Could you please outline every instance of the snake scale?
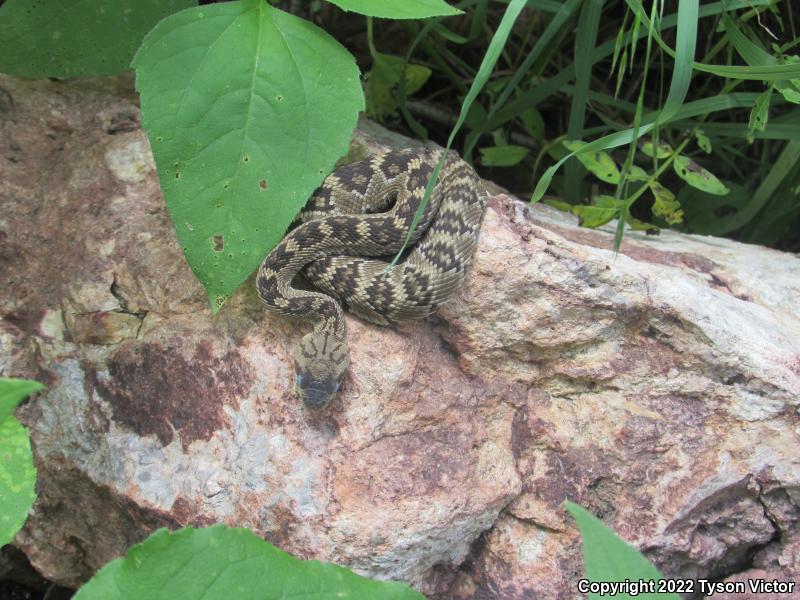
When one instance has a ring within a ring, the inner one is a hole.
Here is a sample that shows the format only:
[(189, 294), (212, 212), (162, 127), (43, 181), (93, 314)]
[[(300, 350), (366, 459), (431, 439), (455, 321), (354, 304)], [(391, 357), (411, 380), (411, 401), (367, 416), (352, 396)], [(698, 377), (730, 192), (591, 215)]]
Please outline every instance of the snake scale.
[[(296, 393), (308, 408), (321, 408), (334, 398), (349, 364), (343, 308), (368, 321), (381, 325), (426, 317), (456, 293), (473, 254), (485, 206), (485, 195), (475, 171), (454, 152), (448, 153), (434, 190), (415, 230), (405, 260), (387, 269), (391, 257), (400, 250), (442, 150), (409, 149), (387, 152), (341, 167), (328, 176), (303, 208), (290, 231), (262, 262), (256, 280), (257, 292), (270, 311), (314, 322), (313, 331), (302, 338), (294, 352)], [(299, 273), (315, 288), (313, 292), (294, 285)]]

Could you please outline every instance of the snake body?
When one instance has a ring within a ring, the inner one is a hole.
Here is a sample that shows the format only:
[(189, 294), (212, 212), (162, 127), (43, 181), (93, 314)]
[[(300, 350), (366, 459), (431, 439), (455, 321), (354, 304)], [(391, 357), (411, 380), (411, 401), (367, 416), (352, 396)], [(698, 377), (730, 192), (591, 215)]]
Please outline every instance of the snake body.
[[(449, 153), (413, 236), (405, 260), (387, 269), (391, 256), (401, 249), (414, 216), (424, 196), (425, 187), (443, 151), (426, 149), (408, 149), (381, 154), (339, 168), (326, 178), (298, 216), (297, 224), (261, 263), (256, 282), (259, 295), (269, 310), (314, 322), (314, 330), (301, 339), (294, 352), (296, 392), (309, 408), (322, 408), (335, 396), (350, 362), (342, 308), (370, 322), (385, 326), (403, 320), (424, 318), (452, 296), (462, 282), (475, 247), (486, 198), (474, 170), (453, 152)], [(317, 291), (306, 290), (292, 284), (300, 272)]]

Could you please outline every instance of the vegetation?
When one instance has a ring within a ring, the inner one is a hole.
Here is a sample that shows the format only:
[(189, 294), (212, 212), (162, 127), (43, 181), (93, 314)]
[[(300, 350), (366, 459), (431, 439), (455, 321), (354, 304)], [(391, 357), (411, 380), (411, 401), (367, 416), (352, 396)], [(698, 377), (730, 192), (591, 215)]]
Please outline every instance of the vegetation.
[(199, 598), (226, 600), (230, 598), (256, 598), (265, 600), (300, 597), (309, 600), (333, 600), (341, 598), (356, 600), (425, 600), (422, 595), (401, 583), (375, 581), (361, 577), (342, 567), (316, 561), (301, 561), (278, 549), (246, 529), (233, 529), (217, 525), (206, 528), (184, 528), (172, 533), (164, 529), (158, 530), (142, 543), (132, 547), (125, 557), (108, 563), (78, 591), (75, 600), (98, 600)]
[(36, 496), (34, 488), (36, 475), (27, 429), (15, 417), (13, 412), (17, 405), (30, 394), (41, 389), (42, 385), (34, 381), (0, 378), (0, 547), (10, 542), (24, 523)]
[[(106, 0), (100, 12), (95, 3), (65, 0), (44, 8), (30, 0), (7, 0), (0, 8), (0, 71), (27, 77), (66, 77), (111, 74), (135, 66), (143, 115), (168, 207), (188, 261), (217, 310), (280, 238), (298, 210), (346, 149), (359, 110), (420, 137), (431, 137), (453, 147), (516, 192), (577, 214), (585, 226), (598, 227), (616, 218), (618, 246), (627, 227), (655, 233), (662, 227), (720, 235), (796, 251), (800, 246), (800, 65), (797, 20), (789, 0), (680, 1), (676, 4), (654, 0), (647, 8), (638, 0), (462, 0), (453, 7), (441, 0), (336, 0), (308, 3), (302, 18), (282, 9), (297, 3), (242, 0), (198, 6), (191, 0)], [(109, 564), (79, 593), (79, 598), (152, 597), (196, 585), (205, 598), (220, 597), (243, 583), (266, 598), (308, 592), (303, 581), (314, 581), (318, 597), (420, 597), (406, 586), (371, 582), (332, 565), (297, 561), (247, 532), (215, 527), (156, 533), (124, 558)], [(13, 539), (33, 501), (35, 475), (26, 431), (11, 414), (15, 405), (40, 386), (34, 382), (0, 381), (0, 545)], [(570, 504), (584, 538), (587, 575), (590, 579), (659, 578), (656, 570), (589, 515)], [(357, 61), (366, 71), (365, 99)]]
[[(496, 68), (466, 119), (465, 134), (457, 138), (458, 151), (517, 194), (539, 200), (549, 186), (548, 204), (577, 213), (584, 225), (595, 227), (619, 217), (617, 243), (625, 226), (654, 232), (664, 226), (688, 232), (719, 235), (794, 251), (800, 249), (800, 67), (797, 7), (782, 0), (652, 3), (646, 8), (638, 1), (530, 0), (506, 45)], [(372, 37), (389, 41), (377, 50), (394, 54), (418, 71), (395, 90), (396, 110), (372, 113), (377, 118), (414, 134), (444, 140), (476, 66), (503, 10), (500, 2), (469, 0), (457, 4), (466, 13), (458, 17), (407, 23), (381, 22)], [(424, 87), (417, 83), (420, 68), (431, 72)], [(579, 147), (584, 154), (566, 161)], [(323, 8), (320, 23), (330, 18)]]

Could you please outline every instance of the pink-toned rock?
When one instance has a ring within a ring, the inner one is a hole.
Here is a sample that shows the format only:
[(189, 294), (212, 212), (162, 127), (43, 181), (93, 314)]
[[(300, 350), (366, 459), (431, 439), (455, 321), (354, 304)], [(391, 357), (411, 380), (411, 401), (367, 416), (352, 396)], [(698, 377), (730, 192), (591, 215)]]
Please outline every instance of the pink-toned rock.
[[(0, 271), (5, 288), (0, 303), (0, 368), (5, 375), (38, 378), (48, 389), (18, 411), (31, 430), (39, 475), (37, 503), (15, 543), (45, 576), (73, 587), (157, 527), (222, 522), (249, 528), (298, 556), (338, 562), (375, 577), (407, 580), (433, 598), (575, 598), (582, 571), (579, 536), (560, 504), (567, 498), (580, 503), (645, 552), (668, 576), (732, 581), (753, 576), (784, 580), (798, 575), (797, 524), (800, 514), (800, 323), (795, 310), (800, 291), (800, 258), (758, 247), (664, 231), (658, 239), (629, 233), (618, 256), (611, 251), (613, 232), (579, 229), (570, 216), (496, 195), (490, 201), (471, 273), (462, 293), (433, 319), (384, 329), (348, 319), (352, 368), (339, 399), (323, 414), (310, 414), (291, 394), (291, 350), (308, 326), (266, 313), (248, 283), (212, 318), (203, 291), (184, 261), (164, 207), (145, 136), (138, 128), (138, 110), (128, 94), (101, 82), (51, 83), (0, 77), (0, 205)], [(382, 134), (364, 122), (360, 141), (368, 150)]]

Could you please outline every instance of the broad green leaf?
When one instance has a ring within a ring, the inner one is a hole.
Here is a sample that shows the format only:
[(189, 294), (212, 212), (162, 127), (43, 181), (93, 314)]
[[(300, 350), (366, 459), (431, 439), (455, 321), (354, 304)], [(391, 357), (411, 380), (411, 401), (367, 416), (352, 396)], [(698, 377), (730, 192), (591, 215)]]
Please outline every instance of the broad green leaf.
[(472, 104), (465, 119), (465, 124), (471, 129), (477, 127), (480, 123), (485, 122), (487, 115), (487, 110), (478, 102)]
[(712, 147), (711, 142), (708, 136), (704, 133), (702, 129), (698, 128), (694, 130), (695, 137), (698, 145), (702, 150), (708, 154), (712, 153)]
[(12, 541), (14, 537), (26, 520), (28, 512), (36, 497), (35, 490), (36, 471), (34, 466), (28, 432), (12, 414), (13, 409), (27, 396), (43, 387), (40, 383), (34, 381), (0, 378), (0, 547)]
[(666, 158), (670, 156), (673, 150), (670, 145), (662, 140), (658, 140), (657, 146), (652, 140), (646, 140), (641, 143), (640, 150), (649, 157), (656, 157), (660, 159)]
[(7, 0), (0, 8), (0, 72), (31, 78), (60, 77), (72, 77), (84, 75), (105, 75), (121, 72), (130, 68), (131, 59), (148, 31), (163, 18), (178, 11), (196, 5), (196, 0), (49, 0)]
[[(397, 104), (394, 94), (394, 90), (400, 80), (403, 70), (403, 58), (376, 52), (373, 55), (373, 67), (366, 75), (366, 111), (368, 116), (379, 119), (395, 112)], [(406, 69), (406, 94), (411, 95), (422, 87), (431, 75), (431, 70), (427, 67), (421, 65), (409, 64)]]
[(364, 107), (358, 69), (352, 56), (333, 38), (309, 22), (274, 8), (262, 0), (243, 0), (194, 8), (163, 19), (145, 39), (134, 60), (144, 120), (167, 205), (188, 263), (205, 288), (215, 311), (280, 240), (291, 221), (340, 156), (346, 153), (358, 111)]
[(653, 181), (649, 185), (655, 200), (651, 210), (653, 215), (664, 219), (668, 224), (673, 225), (681, 223), (683, 219), (683, 212), (680, 204), (673, 193), (657, 181)]
[(306, 600), (334, 600), (344, 598), (352, 600), (425, 600), (422, 595), (401, 583), (373, 581), (359, 576), (344, 568), (332, 564), (299, 560), (275, 547), (248, 530), (216, 525), (205, 529), (185, 528), (172, 533), (164, 529), (158, 530), (143, 542), (130, 548), (126, 556), (108, 563), (75, 594), (75, 600), (172, 600), (178, 598), (212, 600), (228, 600), (242, 598), (269, 600), (296, 598)]
[(646, 171), (640, 167), (634, 164), (630, 165), (627, 177), (629, 181), (647, 181), (650, 177)]
[(635, 218), (628, 215), (626, 221), (627, 225), (634, 231), (645, 231), (646, 234), (651, 235), (656, 235), (660, 233), (660, 228), (656, 226), (646, 222), (640, 220)]
[(502, 145), (498, 146), (480, 148), (481, 158), (481, 162), (484, 166), (507, 167), (515, 165), (522, 161), (528, 153), (528, 149), (522, 146), (514, 145)]
[(693, 187), (711, 194), (720, 195), (724, 195), (728, 194), (730, 190), (710, 172), (687, 157), (680, 155), (675, 158), (673, 163), (673, 167), (676, 174)]
[[(583, 550), (586, 578), (591, 582), (617, 582), (645, 580), (659, 581), (663, 575), (641, 553), (619, 537), (599, 520), (577, 504), (567, 501), (564, 505), (576, 521), (583, 543)], [(641, 593), (635, 597), (639, 600), (680, 600), (679, 595), (664, 593)], [(609, 597), (594, 593), (588, 593), (589, 600), (599, 600)], [(616, 597), (633, 597), (623, 594)]]
[(0, 547), (11, 542), (24, 523), (31, 507), (36, 498), (35, 489), (36, 474), (27, 429), (14, 418), (10, 417), (0, 421)]
[(460, 14), (463, 12), (451, 6), (442, 0), (328, 0), (332, 3), (347, 11), (351, 11), (374, 17), (397, 19), (421, 19), (436, 16), (448, 16)]
[(545, 128), (544, 120), (540, 112), (534, 108), (531, 108), (521, 113), (519, 117), (525, 130), (532, 138), (541, 143), (544, 140)]
[(620, 209), (597, 206), (576, 205), (572, 207), (573, 214), (577, 215), (579, 219), (579, 224), (584, 227), (591, 228), (597, 228), (609, 222), (618, 215)]
[(0, 421), (12, 416), (14, 410), (19, 403), (33, 393), (43, 389), (43, 385), (36, 381), (20, 379), (13, 379), (0, 377)]
[(753, 142), (755, 132), (763, 132), (766, 128), (768, 117), (771, 97), (774, 86), (770, 85), (763, 93), (758, 96), (751, 110), (748, 123), (747, 138), (750, 143)]
[[(612, 184), (617, 184), (620, 180), (620, 173), (616, 164), (609, 154), (603, 151), (577, 153), (576, 155), (579, 161), (592, 173), (600, 180)], [(567, 140), (562, 143), (569, 150), (576, 153), (589, 144), (579, 140)]]

